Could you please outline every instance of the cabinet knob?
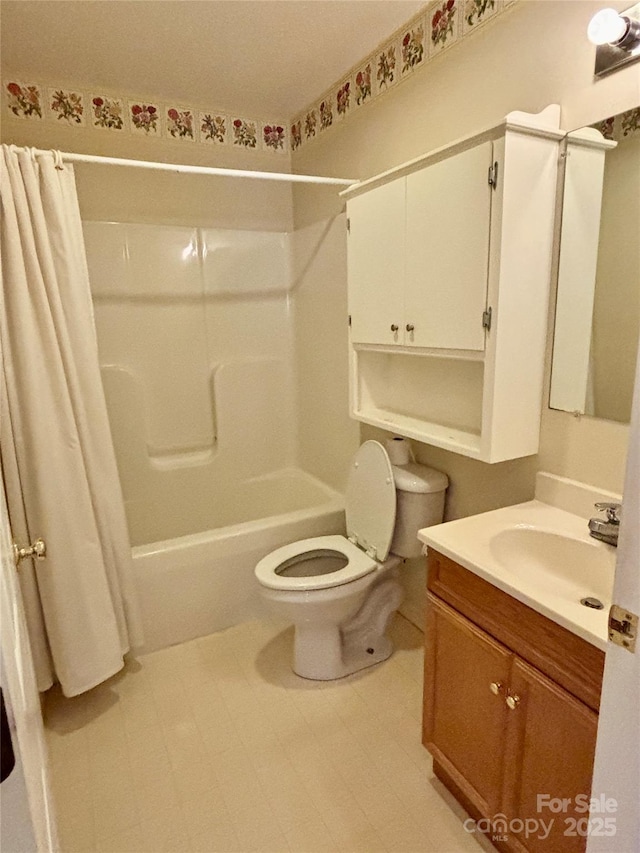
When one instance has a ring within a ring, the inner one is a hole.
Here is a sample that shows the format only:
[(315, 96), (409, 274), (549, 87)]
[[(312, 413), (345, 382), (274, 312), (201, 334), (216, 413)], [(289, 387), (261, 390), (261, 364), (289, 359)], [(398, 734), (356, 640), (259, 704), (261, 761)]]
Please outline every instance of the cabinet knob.
[(407, 324), (406, 327), (406, 331), (409, 332), (413, 332), (415, 328), (416, 327), (412, 324)]
[(499, 695), (503, 687), (503, 686), (502, 682), (496, 681), (498, 682), (494, 682), (490, 683), (489, 687), (491, 692), (495, 695)]
[(513, 694), (509, 694), (506, 699), (506, 703), (508, 708), (514, 711), (518, 706), (520, 702), (520, 696)]
[(391, 324), (390, 328), (392, 332), (396, 333), (399, 329), (399, 326), (396, 324)]

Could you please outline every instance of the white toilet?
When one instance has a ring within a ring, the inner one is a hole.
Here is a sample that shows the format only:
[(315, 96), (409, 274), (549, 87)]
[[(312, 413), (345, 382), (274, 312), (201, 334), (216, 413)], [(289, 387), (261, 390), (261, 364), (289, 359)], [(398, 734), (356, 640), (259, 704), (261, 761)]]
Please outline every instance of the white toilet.
[(392, 645), (385, 633), (390, 618), (402, 601), (402, 588), (398, 578), (398, 567), (404, 558), (420, 556), (421, 546), (417, 539), (418, 529), (442, 522), (447, 478), (445, 474), (415, 463), (393, 467), (385, 449), (378, 441), (365, 441), (351, 461), (346, 494), (346, 519), (347, 537), (331, 535), (297, 541), (275, 550), (259, 561), (255, 569), (262, 595), (273, 612), (290, 620), (295, 626), (293, 670), (301, 677), (318, 680), (337, 679), (384, 660), (392, 654)]

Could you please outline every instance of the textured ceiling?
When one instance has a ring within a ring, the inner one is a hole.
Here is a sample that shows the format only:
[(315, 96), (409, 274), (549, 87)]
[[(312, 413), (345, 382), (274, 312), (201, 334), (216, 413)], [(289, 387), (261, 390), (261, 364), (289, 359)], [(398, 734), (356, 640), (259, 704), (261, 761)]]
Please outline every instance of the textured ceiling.
[(301, 110), (425, 4), (406, 0), (72, 0), (1, 0), (0, 17), (3, 78), (13, 73), (35, 82), (73, 84), (205, 104), (215, 103), (218, 108), (287, 118)]

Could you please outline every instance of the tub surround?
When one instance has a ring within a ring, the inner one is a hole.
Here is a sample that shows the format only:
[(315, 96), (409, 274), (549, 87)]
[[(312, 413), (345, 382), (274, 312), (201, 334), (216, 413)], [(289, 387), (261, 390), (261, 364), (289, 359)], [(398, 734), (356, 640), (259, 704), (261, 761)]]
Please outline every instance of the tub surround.
[[(299, 469), (288, 469), (262, 478), (253, 506), (254, 518), (246, 519), (247, 506), (236, 506), (236, 523), (229, 516), (224, 524), (212, 517), (208, 530), (133, 547), (133, 564), (142, 617), (145, 643), (137, 652), (145, 653), (187, 641), (265, 615), (254, 576), (255, 564), (269, 552), (297, 539), (344, 532), (344, 499), (341, 495)], [(288, 508), (282, 504), (283, 493), (287, 496)]]
[(103, 381), (124, 497), (144, 626), (146, 652), (189, 640), (262, 614), (253, 577), (253, 567), (267, 552), (296, 539), (344, 532), (344, 497), (296, 464), (298, 440), (291, 295), (294, 286), (305, 287), (305, 258), (313, 254), (314, 243), (285, 232), (86, 221), (84, 227)]
[[(84, 222), (84, 228), (102, 374), (132, 542), (136, 546), (256, 518), (251, 507), (259, 500), (261, 478), (294, 465), (295, 422), (292, 337), (288, 301), (290, 285), (290, 238), (286, 233), (105, 222)], [(244, 518), (237, 505), (246, 503)], [(276, 514), (294, 508), (281, 506)]]

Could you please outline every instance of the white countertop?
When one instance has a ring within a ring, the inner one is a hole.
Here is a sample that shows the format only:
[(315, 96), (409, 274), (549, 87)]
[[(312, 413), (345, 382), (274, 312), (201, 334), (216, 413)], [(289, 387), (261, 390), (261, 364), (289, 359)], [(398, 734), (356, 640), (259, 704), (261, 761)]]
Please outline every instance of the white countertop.
[[(608, 618), (615, 567), (616, 548), (589, 537), (586, 519), (537, 500), (449, 522), (420, 530), (417, 537), (427, 546), (433, 548), (523, 603), (601, 649), (607, 650)], [(588, 556), (596, 569), (591, 568), (591, 581), (585, 572), (582, 559), (564, 560), (562, 566), (563, 578), (559, 586), (553, 583), (554, 578), (527, 553), (518, 567), (504, 557), (504, 548), (495, 547), (505, 541), (504, 531), (538, 531), (553, 535), (548, 540), (579, 549), (578, 553)], [(579, 603), (581, 596), (596, 595), (604, 605), (603, 610), (593, 610)], [(570, 592), (575, 583), (576, 596)]]

